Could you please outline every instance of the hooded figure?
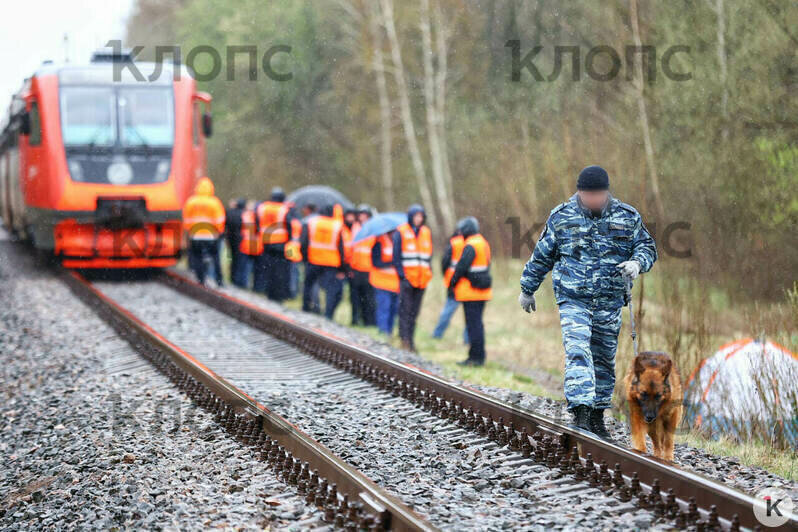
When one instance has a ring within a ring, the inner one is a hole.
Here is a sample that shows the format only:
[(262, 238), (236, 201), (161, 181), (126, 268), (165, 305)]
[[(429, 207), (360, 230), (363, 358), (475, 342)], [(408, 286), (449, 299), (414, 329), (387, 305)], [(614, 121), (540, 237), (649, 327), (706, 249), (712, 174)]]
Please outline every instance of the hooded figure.
[(214, 185), (209, 178), (203, 177), (198, 182), (195, 188), (195, 194), (188, 198), (183, 208), (183, 224), (189, 239), (189, 265), (194, 272), (200, 284), (204, 284), (206, 272), (206, 258), (210, 258), (213, 264), (214, 274), (218, 285), (223, 285), (219, 256), (219, 237), (224, 232), (226, 216), (223, 204), (214, 194)]
[(399, 311), (399, 332), (403, 347), (414, 352), (414, 336), (415, 326), (424, 291), (432, 276), (431, 263), (432, 249), (432, 241), (429, 229), (425, 224), (426, 214), (423, 207), (417, 204), (413, 204), (407, 209), (408, 222), (398, 227), (393, 237), (393, 263), (400, 280)]
[(188, 198), (183, 209), (183, 222), (184, 228), (189, 234), (189, 239), (196, 239), (215, 240), (224, 231), (225, 223), (225, 210), (223, 204), (214, 194), (214, 185), (208, 177), (202, 177), (197, 184), (193, 195)]
[[(414, 229), (417, 234), (419, 229), (419, 228), (426, 223), (426, 213), (424, 208), (419, 204), (412, 204), (407, 211), (408, 222)], [(414, 218), (419, 212), (423, 216), (419, 224), (414, 223)]]
[(459, 303), (463, 304), (466, 320), (466, 327), (470, 345), (467, 359), (458, 364), (465, 365), (483, 365), (485, 360), (483, 313), (486, 302), (492, 298), (490, 268), (491, 254), (489, 244), (479, 232), (479, 224), (475, 217), (470, 216), (459, 220), (457, 227), (463, 238), (462, 248), (448, 284), (449, 294)]
[(465, 239), (475, 234), (479, 233), (479, 224), (477, 219), (471, 215), (460, 220), (457, 225), (457, 230)]

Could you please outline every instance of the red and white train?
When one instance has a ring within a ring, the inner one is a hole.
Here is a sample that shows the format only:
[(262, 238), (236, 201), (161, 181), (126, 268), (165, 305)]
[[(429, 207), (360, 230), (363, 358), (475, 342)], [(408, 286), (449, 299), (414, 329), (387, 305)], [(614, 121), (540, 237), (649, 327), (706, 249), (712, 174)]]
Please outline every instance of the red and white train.
[[(12, 100), (7, 113), (0, 121), (0, 214), (8, 230), (31, 241), (36, 248), (55, 255), (65, 266), (80, 268), (117, 268), (166, 267), (175, 263), (181, 252), (181, 210), (196, 181), (206, 173), (206, 138), (211, 135), (210, 96), (197, 90), (195, 81), (183, 66), (179, 76), (165, 63), (157, 80), (138, 81), (130, 69), (121, 69), (116, 61), (130, 61), (130, 56), (98, 53), (88, 65), (45, 63), (29, 78)], [(140, 72), (152, 71), (154, 64), (135, 63)]]

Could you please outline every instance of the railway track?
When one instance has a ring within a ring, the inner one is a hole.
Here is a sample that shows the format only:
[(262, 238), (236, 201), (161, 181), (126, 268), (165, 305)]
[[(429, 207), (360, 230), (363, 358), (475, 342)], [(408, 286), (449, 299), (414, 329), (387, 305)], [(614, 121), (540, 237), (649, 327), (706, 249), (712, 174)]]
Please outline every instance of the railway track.
[[(170, 271), (148, 285), (92, 284), (74, 272), (63, 274), (69, 286), (201, 405), (217, 413), (217, 419), (243, 442), (261, 447), (261, 456), (271, 462), (277, 475), (307, 494), (307, 500), (323, 508), (328, 519), (339, 526), (412, 530), (473, 526), (482, 519), (500, 526), (509, 520), (519, 525), (558, 526), (548, 518), (559, 513), (585, 515), (598, 505), (601, 515), (583, 526), (610, 526), (622, 514), (641, 510), (653, 514), (663, 526), (732, 530), (757, 527), (752, 497), (675, 466), (601, 440), (532, 412), (362, 349), (350, 343), (218, 291), (204, 288)], [(368, 439), (378, 426), (395, 446), (377, 443), (369, 452), (353, 451), (371, 445)], [(226, 319), (235, 335), (213, 334), (213, 329)], [(489, 486), (488, 493), (448, 485)], [(415, 442), (419, 458), (408, 456)], [(291, 424), (274, 412), (278, 410), (289, 417)], [(795, 520), (781, 527), (794, 530)], [(180, 313), (175, 312), (175, 298), (179, 298)], [(402, 466), (418, 460), (418, 467)], [(358, 418), (357, 411), (372, 414)]]

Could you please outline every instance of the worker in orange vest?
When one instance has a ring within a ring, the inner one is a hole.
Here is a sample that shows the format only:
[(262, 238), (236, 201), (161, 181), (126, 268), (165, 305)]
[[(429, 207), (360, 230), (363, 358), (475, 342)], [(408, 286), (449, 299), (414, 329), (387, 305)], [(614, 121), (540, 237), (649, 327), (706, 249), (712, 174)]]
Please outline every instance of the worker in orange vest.
[(393, 262), (393, 238), (395, 231), (376, 237), (372, 250), (371, 256), (372, 268), (369, 275), (369, 283), (373, 287), (375, 295), (375, 319), (378, 330), (391, 337), (397, 313), (400, 287), (400, 279)]
[(189, 241), (189, 266), (194, 272), (200, 284), (204, 284), (206, 275), (206, 258), (210, 259), (213, 266), (215, 278), (219, 287), (223, 286), (222, 274), (219, 257), (220, 239), (225, 227), (225, 210), (221, 201), (214, 194), (214, 185), (208, 177), (202, 177), (197, 184), (193, 195), (188, 198), (183, 207), (183, 226)]
[(343, 234), (343, 221), (334, 217), (332, 206), (325, 206), (318, 216), (312, 216), (304, 223), (300, 240), (301, 251), (305, 267), (305, 274), (303, 296), (303, 311), (314, 311), (313, 298), (314, 285), (318, 282), (320, 288), (325, 291), (325, 317), (332, 319), (336, 308), (340, 302), (343, 290), (343, 282), (346, 276), (347, 266), (344, 259), (345, 255)]
[[(449, 325), (452, 317), (461, 304), (456, 300), (452, 294), (449, 294), (448, 287), (463, 249), (465, 240), (460, 232), (459, 228), (454, 231), (450, 238), (441, 260), (441, 269), (444, 273), (443, 282), (447, 292), (447, 298), (432, 335), (436, 339), (441, 339)], [(463, 340), (465, 344), (469, 344), (467, 330), (464, 329), (463, 336)]]
[(235, 284), (244, 288), (251, 286), (250, 281), (251, 276), (256, 263), (258, 261), (263, 250), (263, 243), (260, 234), (258, 220), (256, 214), (256, 202), (250, 199), (246, 204), (241, 217), (241, 235), (239, 247), (240, 255), (239, 264), (240, 270), (237, 274)]
[(285, 202), (285, 192), (279, 187), (274, 187), (271, 192), (269, 200), (261, 203), (257, 208), (257, 214), (263, 245), (263, 250), (257, 267), (259, 271), (257, 291), (264, 291), (268, 298), (274, 301), (281, 302), (289, 298), (290, 268), (290, 262), (285, 256), (285, 245), (290, 239), (291, 224), (290, 204)]
[(408, 350), (415, 351), (414, 340), (415, 327), (424, 292), (432, 277), (431, 258), (433, 249), (430, 230), (425, 224), (426, 215), (422, 205), (414, 204), (409, 207), (407, 214), (407, 222), (398, 227), (393, 237), (393, 263), (400, 280), (399, 305), (399, 333), (403, 348)]
[(466, 326), (470, 342), (469, 354), (467, 359), (459, 363), (460, 365), (479, 366), (483, 365), (485, 361), (485, 341), (484, 328), (482, 316), (486, 302), (492, 298), (490, 267), (491, 257), (490, 246), (484, 237), (480, 234), (478, 221), (473, 217), (467, 217), (458, 222), (458, 228), (465, 240), (463, 249), (449, 284), (449, 289), (457, 301), (463, 303), (466, 319)]
[[(371, 254), (376, 238), (372, 236), (352, 244), (349, 276), (350, 296), (352, 308), (352, 325), (359, 325), (370, 326), (375, 325), (375, 301), (374, 290), (369, 281), (369, 277), (372, 266)], [(371, 218), (371, 207), (362, 203), (357, 209), (357, 221), (352, 224), (352, 232), (355, 236), (359, 228)]]
[[(303, 261), (301, 244), (300, 242), (302, 231), (306, 222), (313, 216), (317, 216), (317, 205), (310, 203), (305, 205), (300, 209), (299, 224), (299, 231), (296, 238), (295, 254), (292, 244), (286, 248), (286, 253), (291, 253), (294, 257), (287, 256), (292, 263), (291, 291), (294, 297), (300, 292), (300, 278), (304, 279), (305, 275), (300, 275), (300, 264), (303, 271), (307, 270), (307, 263)], [(319, 286), (317, 281), (313, 286), (312, 293), (311, 312), (316, 313), (320, 313)]]

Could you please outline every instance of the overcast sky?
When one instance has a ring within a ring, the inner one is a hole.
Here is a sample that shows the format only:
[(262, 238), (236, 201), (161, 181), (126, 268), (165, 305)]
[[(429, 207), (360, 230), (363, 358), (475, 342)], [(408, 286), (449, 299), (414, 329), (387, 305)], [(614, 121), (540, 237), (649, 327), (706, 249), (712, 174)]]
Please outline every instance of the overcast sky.
[[(24, 78), (30, 76), (43, 60), (50, 59), (61, 63), (67, 56), (71, 62), (88, 63), (91, 52), (101, 47), (110, 39), (123, 39), (125, 20), (131, 9), (134, 0), (25, 0), (12, 2), (4, 2), (3, 13), (0, 17), (0, 115), (5, 113), (12, 94), (18, 90)], [(68, 35), (68, 45), (64, 43), (64, 34)]]

